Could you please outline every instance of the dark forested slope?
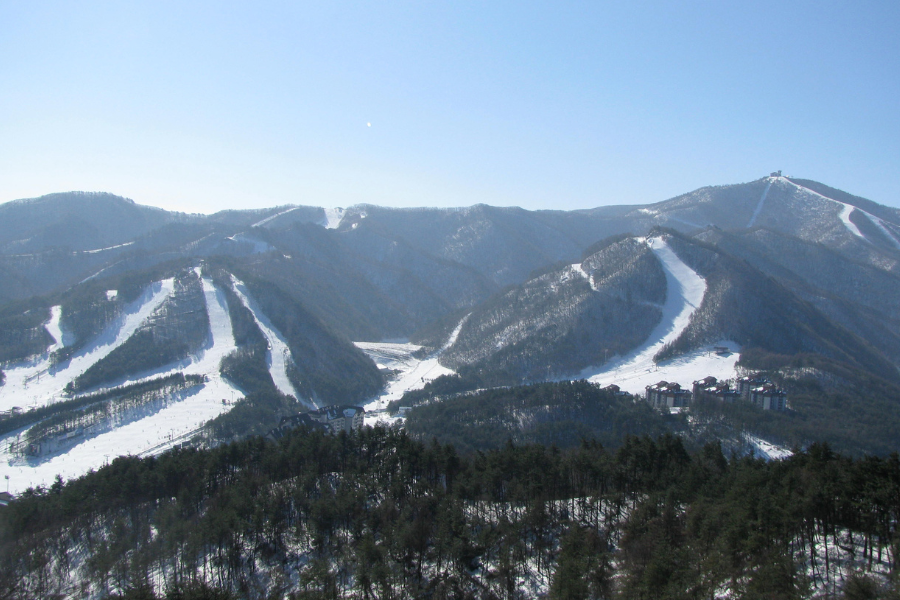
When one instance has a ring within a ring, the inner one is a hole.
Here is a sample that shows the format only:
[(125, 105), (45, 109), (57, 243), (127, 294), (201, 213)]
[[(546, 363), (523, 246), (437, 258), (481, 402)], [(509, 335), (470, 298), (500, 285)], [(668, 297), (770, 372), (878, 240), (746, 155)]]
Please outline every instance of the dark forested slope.
[(9, 599), (83, 595), (148, 599), (203, 585), (240, 598), (461, 597), (495, 598), (518, 597), (657, 599), (727, 596), (749, 598), (886, 597), (900, 568), (900, 460), (896, 457), (849, 460), (820, 445), (787, 460), (768, 463), (750, 458), (727, 458), (715, 444), (689, 454), (677, 438), (626, 438), (615, 453), (590, 440), (571, 450), (509, 444), (496, 451), (461, 456), (451, 446), (417, 443), (401, 432), (379, 428), (338, 436), (301, 430), (275, 444), (259, 438), (206, 451), (180, 450), (155, 458), (124, 457), (77, 480), (28, 493), (0, 512), (0, 594)]

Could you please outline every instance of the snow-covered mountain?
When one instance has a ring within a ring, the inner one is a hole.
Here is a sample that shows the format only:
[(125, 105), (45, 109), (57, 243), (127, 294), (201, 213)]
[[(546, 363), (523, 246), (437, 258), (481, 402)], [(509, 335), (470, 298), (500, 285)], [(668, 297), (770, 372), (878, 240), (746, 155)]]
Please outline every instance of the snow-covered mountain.
[[(374, 364), (352, 345), (335, 337), (302, 311), (279, 311), (284, 300), (255, 282), (245, 283), (233, 275), (200, 267), (174, 270), (171, 277), (131, 284), (129, 289), (108, 289), (94, 281), (62, 296), (61, 304), (50, 308), (40, 326), (51, 342), (41, 353), (4, 364), (5, 381), (0, 388), (0, 469), (15, 491), (51, 483), (57, 474), (70, 479), (123, 454), (150, 455), (184, 443), (215, 438), (211, 425), (234, 408), (251, 406), (260, 395), (281, 393), (297, 406), (363, 401), (377, 391), (381, 381)], [(340, 385), (340, 374), (327, 377), (338, 364), (369, 385)], [(310, 358), (310, 344), (315, 344), (316, 360)]]
[[(697, 380), (707, 375), (734, 377), (734, 361), (740, 348), (747, 346), (782, 355), (814, 353), (865, 368), (886, 377), (895, 376), (896, 367), (863, 338), (835, 322), (775, 280), (719, 248), (702, 243), (684, 234), (659, 230), (647, 237), (617, 239), (572, 265), (564, 265), (514, 287), (475, 308), (461, 330), (455, 343), (443, 354), (442, 363), (457, 369), (466, 366), (506, 374), (510, 382), (583, 377), (620, 385), (636, 393), (649, 384), (664, 378), (657, 372), (673, 359), (684, 369), (686, 355), (705, 364), (710, 347), (730, 347), (734, 356), (723, 372), (724, 362), (716, 358), (709, 368), (716, 372), (697, 371)], [(650, 373), (636, 379), (634, 373)]]
[[(394, 209), (365, 205), (337, 208), (290, 206), (202, 215), (172, 213), (107, 194), (58, 194), (0, 205), (0, 365), (6, 381), (0, 388), (0, 410), (59, 407), (33, 416), (81, 423), (71, 412), (91, 405), (93, 440), (180, 406), (205, 406), (180, 425), (152, 426), (156, 438), (133, 435), (121, 451), (141, 453), (165, 447), (220, 414), (216, 432), (223, 439), (246, 430), (237, 424), (266, 427), (261, 415), (325, 403), (350, 402), (380, 407), (444, 373), (477, 370), (507, 384), (584, 376), (635, 392), (662, 378), (687, 384), (699, 375), (734, 376), (737, 359), (749, 353), (767, 364), (785, 365), (798, 357), (822, 357), (831, 371), (806, 370), (822, 382), (857, 381), (839, 369), (849, 369), (895, 385), (900, 353), (900, 212), (813, 181), (771, 175), (748, 183), (704, 188), (655, 204), (572, 211), (535, 211), (479, 205), (458, 209)], [(23, 437), (34, 423), (15, 420), (3, 435)], [(251, 399), (233, 413), (232, 395)], [(709, 353), (712, 346), (728, 348), (731, 353)], [(170, 380), (176, 373), (203, 379)], [(57, 427), (54, 435), (76, 431)]]

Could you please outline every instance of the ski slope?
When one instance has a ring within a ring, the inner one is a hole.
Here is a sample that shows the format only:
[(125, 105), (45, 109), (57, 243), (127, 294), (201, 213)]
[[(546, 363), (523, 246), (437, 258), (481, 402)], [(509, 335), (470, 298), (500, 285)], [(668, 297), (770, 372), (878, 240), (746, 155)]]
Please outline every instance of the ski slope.
[(61, 323), (62, 307), (58, 305), (51, 307), (51, 316), (49, 320), (44, 326), (55, 342), (49, 346), (44, 354), (50, 354), (60, 349), (65, 346), (64, 334), (61, 327)]
[(707, 350), (696, 351), (658, 364), (652, 358), (667, 344), (676, 340), (687, 327), (694, 312), (701, 304), (706, 291), (706, 281), (682, 261), (661, 237), (647, 239), (648, 245), (659, 260), (665, 273), (667, 285), (666, 301), (662, 307), (662, 318), (644, 344), (627, 355), (614, 358), (600, 367), (590, 368), (581, 373), (581, 377), (602, 385), (616, 384), (623, 390), (634, 394), (643, 393), (645, 387), (661, 380), (676, 381), (685, 386), (708, 375), (726, 379), (734, 376), (739, 347), (735, 343), (724, 340), (715, 345), (729, 348), (730, 354), (719, 355)]
[[(18, 459), (10, 454), (10, 443), (25, 430), (16, 432), (0, 440), (0, 475), (9, 476), (10, 492), (18, 493), (30, 487), (50, 485), (58, 474), (67, 479), (79, 476), (91, 469), (97, 469), (117, 456), (156, 454), (190, 438), (204, 423), (230, 409), (234, 401), (244, 395), (220, 376), (219, 367), (220, 360), (236, 348), (229, 314), (224, 296), (210, 280), (203, 278), (202, 282), (210, 323), (210, 336), (204, 348), (195, 355), (183, 361), (126, 379), (125, 385), (176, 372), (205, 375), (208, 380), (202, 385), (179, 392), (166, 399), (163, 407), (155, 410), (146, 410), (130, 419), (117, 423), (115, 428), (85, 440), (62, 453), (43, 461)], [(171, 279), (150, 287), (159, 289), (132, 315), (150, 315), (149, 306), (156, 305), (157, 296), (171, 290)], [(44, 377), (46, 386), (55, 388), (66, 384), (52, 375)]]
[(327, 229), (334, 229), (338, 228), (345, 214), (344, 209), (340, 208), (324, 208), (325, 216), (324, 220), (321, 224)]
[(284, 215), (294, 211), (300, 207), (292, 207), (285, 210), (272, 215), (261, 220), (251, 225), (251, 228), (260, 227), (264, 226), (270, 222)]
[(135, 241), (131, 241), (125, 243), (98, 249), (88, 250), (83, 251), (83, 253), (88, 254), (95, 254), (111, 250), (116, 249), (127, 247), (133, 245)]
[(291, 354), (286, 340), (260, 309), (243, 283), (232, 276), (235, 291), (244, 305), (252, 314), (257, 324), (268, 342), (267, 362), (270, 373), (277, 389), (284, 394), (293, 396), (311, 408), (315, 408), (314, 404), (299, 395), (287, 375), (287, 368), (290, 362)]
[(262, 254), (274, 250), (274, 247), (266, 242), (251, 237), (243, 233), (239, 233), (225, 239), (238, 243), (244, 243), (253, 247), (252, 254)]
[[(174, 290), (174, 279), (168, 279), (151, 285), (140, 298), (125, 307), (123, 314), (109, 325), (98, 337), (77, 353), (67, 363), (51, 368), (49, 355), (45, 354), (33, 361), (16, 364), (5, 370), (7, 378), (5, 386), (0, 387), (0, 410), (6, 411), (18, 406), (23, 410), (48, 405), (61, 399), (65, 386), (95, 363), (108, 355), (126, 341)], [(60, 326), (58, 320), (53, 325), (55, 317), (51, 317), (50, 325), (56, 329)], [(55, 338), (57, 332), (48, 330)]]
[(847, 204), (842, 204), (842, 209), (839, 216), (844, 225), (850, 232), (850, 233), (859, 238), (865, 240), (865, 237), (854, 223), (850, 219), (850, 214), (855, 210), (854, 206)]
[(390, 369), (399, 373), (391, 380), (383, 391), (364, 406), (367, 413), (375, 413), (366, 416), (366, 424), (372, 425), (376, 423), (391, 420), (383, 412), (391, 401), (399, 400), (406, 392), (423, 388), (425, 384), (443, 375), (454, 374), (453, 370), (443, 366), (439, 362), (441, 354), (455, 343), (469, 315), (465, 315), (456, 326), (441, 348), (426, 358), (416, 358), (413, 354), (422, 348), (414, 344), (381, 342), (377, 343), (355, 342), (354, 344), (370, 357), (380, 369)]
[(849, 218), (853, 211), (858, 211), (866, 217), (874, 226), (880, 230), (887, 239), (896, 249), (900, 250), (900, 242), (895, 235), (886, 225), (884, 220), (856, 206), (833, 199), (791, 181), (785, 178), (782, 178), (797, 189), (825, 200), (837, 204), (842, 208), (839, 217), (848, 231), (856, 237), (872, 243), (858, 228)]

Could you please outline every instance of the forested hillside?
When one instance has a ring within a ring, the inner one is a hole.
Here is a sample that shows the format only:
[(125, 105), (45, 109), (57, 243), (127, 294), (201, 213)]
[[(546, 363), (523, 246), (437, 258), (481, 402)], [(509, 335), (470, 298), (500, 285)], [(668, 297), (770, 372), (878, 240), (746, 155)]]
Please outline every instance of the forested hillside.
[(483, 369), (508, 374), (509, 382), (535, 381), (573, 375), (590, 366), (603, 363), (607, 357), (625, 353), (645, 340), (661, 317), (660, 307), (666, 298), (666, 277), (660, 265), (646, 245), (630, 236), (623, 239), (612, 238), (574, 265), (558, 266), (494, 297), (475, 308), (465, 321), (454, 344), (441, 356), (442, 363), (457, 369), (464, 365), (477, 365)]
[(130, 599), (159, 597), (298, 598), (434, 597), (512, 598), (548, 595), (553, 598), (806, 598), (816, 595), (843, 598), (876, 598), (898, 593), (896, 576), (900, 570), (900, 458), (850, 460), (819, 444), (787, 460), (773, 462), (724, 456), (715, 443), (689, 454), (677, 437), (626, 437), (614, 452), (589, 439), (571, 450), (509, 443), (499, 450), (460, 455), (452, 446), (415, 441), (402, 432), (377, 428), (339, 437), (303, 429), (275, 444), (258, 438), (205, 451), (177, 450), (156, 458), (123, 457), (82, 478), (27, 493), (0, 512), (0, 594), (7, 598), (118, 594)]

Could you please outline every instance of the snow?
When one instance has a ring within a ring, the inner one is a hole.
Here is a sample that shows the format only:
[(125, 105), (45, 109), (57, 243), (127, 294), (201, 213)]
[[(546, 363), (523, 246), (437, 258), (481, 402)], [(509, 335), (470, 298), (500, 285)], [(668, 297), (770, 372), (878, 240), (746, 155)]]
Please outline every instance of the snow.
[(860, 231), (856, 225), (850, 220), (850, 215), (855, 209), (855, 207), (851, 205), (842, 203), (842, 209), (839, 217), (849, 231), (855, 236), (861, 239), (865, 239), (864, 235)]
[(45, 355), (36, 360), (15, 365), (6, 370), (6, 384), (0, 388), (0, 410), (8, 410), (15, 406), (25, 409), (47, 405), (56, 401), (62, 396), (65, 386), (95, 363), (109, 354), (127, 340), (173, 291), (174, 279), (168, 279), (151, 285), (139, 299), (125, 307), (123, 314), (107, 327), (99, 336), (60, 367), (51, 368), (49, 356)]
[(292, 207), (280, 212), (265, 218), (250, 226), (252, 227), (250, 228), (261, 227), (283, 215), (287, 214), (298, 209), (300, 207)]
[(754, 448), (754, 452), (756, 456), (769, 460), (780, 460), (793, 456), (793, 452), (783, 447), (766, 441), (761, 438), (748, 434), (744, 434), (745, 440)]
[(769, 190), (772, 184), (776, 179), (775, 177), (769, 177), (768, 180), (767, 185), (762, 195), (758, 204), (755, 209), (753, 214), (747, 226), (748, 228), (753, 227), (762, 209)]
[(268, 342), (267, 362), (269, 366), (269, 370), (277, 389), (284, 394), (293, 396), (311, 408), (316, 408), (310, 401), (301, 397), (297, 392), (287, 375), (287, 368), (291, 359), (291, 354), (286, 340), (261, 310), (244, 284), (232, 276), (235, 291), (244, 305), (252, 314), (257, 324)]
[(406, 392), (423, 388), (425, 384), (443, 375), (453, 374), (454, 371), (440, 364), (439, 359), (442, 353), (455, 343), (462, 328), (470, 315), (466, 315), (459, 322), (441, 348), (426, 358), (420, 359), (412, 355), (422, 347), (413, 344), (384, 342), (373, 343), (365, 342), (355, 342), (355, 345), (372, 358), (378, 367), (399, 371), (398, 375), (392, 380), (380, 394), (368, 402), (364, 407), (367, 412), (375, 413), (366, 417), (366, 424), (374, 424), (378, 422), (393, 421), (383, 412), (389, 402), (401, 399)]
[(412, 344), (355, 342), (354, 344), (370, 357), (379, 368), (386, 368), (399, 372), (395, 379), (390, 381), (383, 392), (364, 406), (367, 412), (385, 409), (389, 402), (400, 399), (408, 391), (422, 388), (428, 382), (433, 380), (442, 375), (454, 373), (438, 363), (440, 351), (424, 359), (419, 359), (412, 355), (422, 347)]
[(51, 316), (49, 321), (44, 326), (47, 331), (54, 339), (54, 343), (48, 347), (45, 353), (49, 354), (65, 346), (66, 338), (62, 330), (60, 322), (62, 313), (62, 307), (59, 305), (51, 307)]
[(632, 393), (642, 393), (645, 387), (661, 380), (680, 381), (683, 385), (709, 375), (726, 379), (734, 376), (739, 347), (734, 342), (723, 340), (715, 345), (729, 348), (730, 352), (723, 356), (707, 350), (700, 350), (655, 364), (653, 358), (665, 345), (677, 339), (687, 327), (693, 314), (702, 302), (706, 289), (706, 281), (682, 261), (661, 237), (654, 237), (645, 241), (659, 260), (666, 275), (667, 287), (666, 301), (662, 308), (662, 318), (643, 345), (623, 357), (615, 357), (602, 366), (589, 368), (581, 373), (581, 377), (604, 386), (615, 383), (623, 390)]
[(870, 242), (858, 228), (850, 219), (851, 213), (855, 210), (863, 214), (880, 230), (896, 249), (900, 250), (900, 242), (894, 234), (887, 227), (882, 219), (858, 207), (830, 198), (810, 189), (783, 178), (786, 181), (798, 189), (810, 194), (839, 205), (841, 209), (839, 216), (842, 222), (851, 234), (859, 238)]
[(440, 349), (439, 353), (441, 353), (455, 344), (456, 340), (457, 340), (462, 328), (468, 319), (471, 313), (463, 317), (451, 333), (444, 345)]
[(104, 248), (82, 251), (86, 254), (94, 254), (99, 253), (110, 250), (126, 247), (133, 245), (135, 243), (132, 241)]
[(107, 290), (106, 293), (107, 300), (111, 301), (117, 298), (118, 296), (118, 290)]
[(900, 249), (900, 243), (894, 235), (885, 225), (883, 220), (865, 211), (862, 211), (869, 219), (888, 239), (896, 249)]
[(80, 282), (82, 284), (86, 282), (94, 279), (98, 277), (103, 273), (108, 270), (120, 264), (123, 261), (118, 261), (111, 264), (101, 269), (95, 273), (87, 277)]
[(591, 275), (586, 272), (581, 263), (577, 263), (570, 266), (571, 270), (577, 275), (582, 277), (587, 280), (590, 285), (592, 289), (597, 290), (595, 283)]
[(325, 218), (321, 224), (327, 229), (334, 229), (338, 228), (345, 214), (344, 209), (340, 208), (324, 208)]
[[(162, 370), (165, 374), (180, 371), (186, 374), (204, 374), (209, 378), (205, 384), (174, 395), (168, 399), (164, 408), (73, 446), (69, 451), (39, 463), (24, 463), (10, 455), (9, 446), (16, 433), (0, 441), (0, 475), (9, 476), (10, 492), (18, 493), (32, 486), (51, 484), (57, 473), (66, 479), (77, 477), (92, 469), (97, 469), (117, 456), (156, 454), (191, 436), (207, 421), (230, 409), (236, 393), (242, 394), (220, 376), (219, 367), (220, 359), (236, 349), (231, 324), (224, 296), (208, 279), (202, 279), (210, 321), (210, 338), (205, 348), (191, 358), (188, 365), (179, 363)], [(172, 279), (156, 284), (149, 299), (145, 296), (139, 310), (130, 314), (126, 321), (148, 316), (172, 290)], [(57, 386), (61, 383), (51, 375), (43, 378)], [(131, 383), (148, 379), (145, 374), (126, 382)]]

